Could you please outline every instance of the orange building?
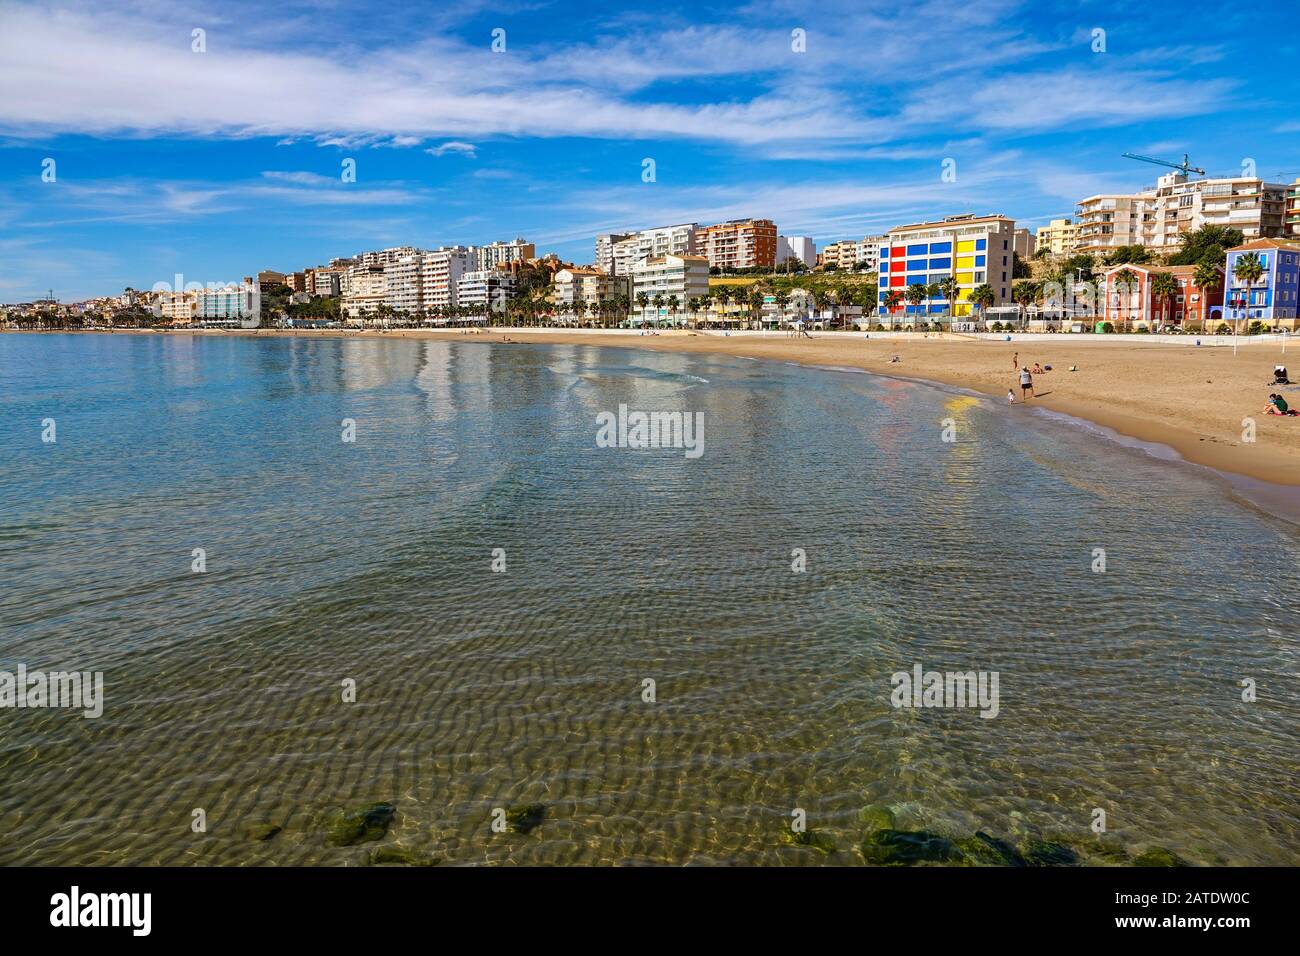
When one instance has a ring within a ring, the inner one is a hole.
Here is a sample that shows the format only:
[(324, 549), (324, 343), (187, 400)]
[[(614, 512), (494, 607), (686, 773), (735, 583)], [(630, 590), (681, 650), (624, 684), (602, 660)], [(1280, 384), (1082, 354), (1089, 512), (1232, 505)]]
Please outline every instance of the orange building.
[(723, 270), (757, 267), (771, 267), (775, 265), (777, 242), (777, 228), (773, 221), (764, 219), (747, 219), (730, 221), (700, 229), (696, 237), (696, 250), (708, 259), (710, 267), (717, 267)]
[[(1194, 284), (1195, 266), (1162, 266), (1129, 264), (1113, 266), (1105, 271), (1103, 279), (1104, 299), (1103, 318), (1118, 327), (1137, 325), (1185, 326), (1191, 323), (1205, 323), (1211, 319), (1210, 308), (1223, 305), (1224, 285), (1221, 277), (1212, 287), (1202, 288)], [(1177, 284), (1177, 293), (1167, 299), (1157, 299), (1153, 293), (1152, 280), (1159, 273), (1171, 274)], [(1119, 277), (1127, 270), (1133, 278), (1126, 282)]]

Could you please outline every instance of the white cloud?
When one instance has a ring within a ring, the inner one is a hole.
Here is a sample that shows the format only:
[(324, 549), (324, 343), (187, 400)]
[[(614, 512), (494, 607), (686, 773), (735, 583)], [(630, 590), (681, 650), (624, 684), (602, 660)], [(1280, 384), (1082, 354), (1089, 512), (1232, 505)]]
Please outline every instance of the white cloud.
[(457, 141), (447, 141), (436, 147), (425, 149), (426, 153), (436, 157), (440, 157), (449, 153), (464, 156), (468, 158), (475, 158), (477, 154), (476, 148), (473, 144)]

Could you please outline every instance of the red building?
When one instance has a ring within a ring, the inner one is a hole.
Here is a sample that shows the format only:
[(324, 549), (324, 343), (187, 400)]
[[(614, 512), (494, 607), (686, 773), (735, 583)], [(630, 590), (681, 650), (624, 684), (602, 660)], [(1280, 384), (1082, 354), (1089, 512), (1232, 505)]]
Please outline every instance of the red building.
[[(1165, 266), (1128, 264), (1109, 267), (1102, 276), (1103, 318), (1118, 327), (1145, 325), (1153, 327), (1209, 322), (1211, 318), (1210, 309), (1223, 304), (1224, 285), (1221, 274), (1213, 286), (1202, 288), (1194, 283), (1195, 266)], [(1172, 275), (1178, 290), (1166, 298), (1156, 298), (1152, 283), (1158, 274)], [(1131, 275), (1131, 279), (1121, 278), (1126, 269)]]

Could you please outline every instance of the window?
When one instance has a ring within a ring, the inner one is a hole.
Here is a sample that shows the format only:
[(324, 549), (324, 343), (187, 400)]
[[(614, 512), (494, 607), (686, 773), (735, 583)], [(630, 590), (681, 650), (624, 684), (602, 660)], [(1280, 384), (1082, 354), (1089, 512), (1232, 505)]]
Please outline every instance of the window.
[(978, 267), (986, 266), (986, 256), (982, 255), (974, 256), (974, 265)]

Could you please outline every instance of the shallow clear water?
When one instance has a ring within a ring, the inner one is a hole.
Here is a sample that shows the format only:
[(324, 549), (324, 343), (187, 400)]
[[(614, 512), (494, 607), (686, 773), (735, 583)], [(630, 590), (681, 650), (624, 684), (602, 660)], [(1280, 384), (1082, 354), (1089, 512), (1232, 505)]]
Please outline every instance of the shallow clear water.
[[(352, 339), (0, 335), (0, 668), (103, 670), (106, 711), (95, 721), (68, 710), (0, 710), (0, 864), (359, 864), (370, 847), (329, 847), (322, 824), (331, 810), (389, 800), (398, 813), (386, 840), (454, 862), (854, 864), (861, 806), (888, 804), (904, 826), (952, 834), (1088, 836), (1093, 808), (1105, 808), (1110, 836), (1135, 849), (1159, 844), (1196, 863), (1300, 864), (1300, 708), (1296, 693), (1300, 537), (1293, 526), (1244, 506), (1206, 471), (1154, 459), (1025, 410), (887, 378), (742, 360), (592, 348)], [(705, 454), (596, 447), (596, 416), (623, 403), (634, 409), (703, 411)], [(918, 662), (928, 669), (998, 671), (1001, 711), (892, 708), (890, 675)], [(493, 808), (544, 802), (545, 822), (529, 835), (491, 831)], [(794, 807), (842, 848), (829, 856), (781, 841)], [(285, 829), (263, 843), (245, 832), (267, 822)], [(57, 444), (41, 442), (42, 419), (57, 420)], [(207, 573), (191, 572), (191, 549), (206, 549)], [(1258, 683), (1258, 701), (1241, 701), (1242, 679)], [(792, 549), (806, 551), (807, 572), (791, 572)], [(1106, 549), (1107, 572), (1093, 573), (1093, 548)], [(342, 419), (356, 420), (356, 442), (341, 441)], [(207, 832), (191, 832), (194, 809), (206, 811)], [(506, 572), (492, 572), (493, 548), (505, 549)], [(357, 702), (341, 700), (346, 678), (357, 681)], [(952, 418), (957, 441), (942, 442), (942, 419)], [(656, 702), (642, 701), (644, 679), (656, 681)]]

